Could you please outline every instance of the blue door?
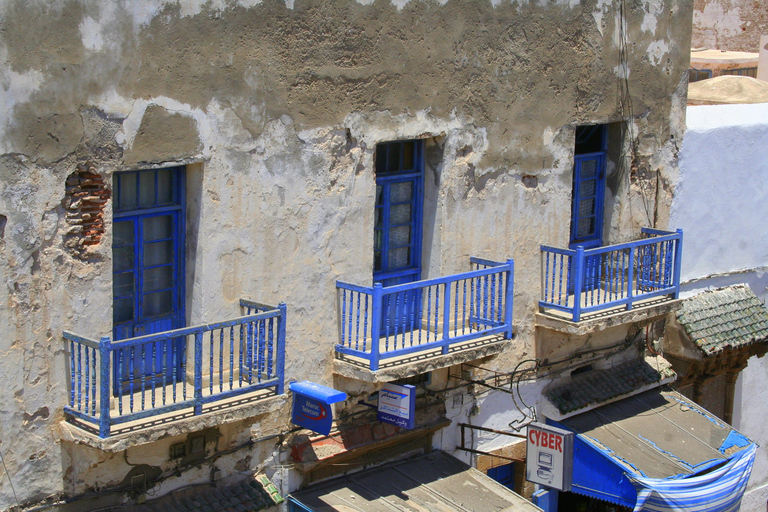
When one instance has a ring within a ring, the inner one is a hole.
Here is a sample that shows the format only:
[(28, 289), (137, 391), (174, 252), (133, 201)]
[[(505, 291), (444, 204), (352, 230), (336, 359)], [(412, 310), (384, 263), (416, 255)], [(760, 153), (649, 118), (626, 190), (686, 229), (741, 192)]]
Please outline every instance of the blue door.
[[(114, 179), (113, 274), (113, 336), (115, 341), (128, 338), (172, 330), (184, 326), (183, 288), (184, 282), (184, 179), (183, 168), (116, 173)], [(124, 390), (136, 384), (173, 376), (173, 372), (178, 372), (183, 363), (185, 340), (179, 339), (156, 343), (144, 349), (120, 350), (116, 352), (114, 364), (115, 391), (120, 384)]]
[[(376, 148), (376, 193), (374, 239), (374, 264), (373, 281), (382, 283), (384, 287), (416, 281), (421, 278), (421, 256), (423, 185), (423, 140), (410, 140), (378, 144)], [(417, 291), (385, 296), (381, 332), (382, 336), (420, 328), (420, 296)]]

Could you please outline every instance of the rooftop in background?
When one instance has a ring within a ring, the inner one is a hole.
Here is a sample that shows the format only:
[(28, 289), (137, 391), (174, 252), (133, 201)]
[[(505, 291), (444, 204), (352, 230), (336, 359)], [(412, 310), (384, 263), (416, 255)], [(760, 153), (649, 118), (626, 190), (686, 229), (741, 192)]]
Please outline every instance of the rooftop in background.
[(745, 76), (735, 76), (727, 75), (699, 81), (689, 84), (688, 93), (688, 105), (744, 104), (768, 103), (768, 82)]
[(698, 68), (697, 64), (751, 64), (756, 65), (758, 60), (759, 52), (751, 52), (731, 51), (712, 49), (700, 48), (691, 50), (691, 67)]
[(703, 292), (684, 300), (681, 308), (677, 313), (677, 320), (697, 347), (710, 356), (727, 348), (736, 348), (768, 340), (768, 310), (748, 286), (742, 284)]

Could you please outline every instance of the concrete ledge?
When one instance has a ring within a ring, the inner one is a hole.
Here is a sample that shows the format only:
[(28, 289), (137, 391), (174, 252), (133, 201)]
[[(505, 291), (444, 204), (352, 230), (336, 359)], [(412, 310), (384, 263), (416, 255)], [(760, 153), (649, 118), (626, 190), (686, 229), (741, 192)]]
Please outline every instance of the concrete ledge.
[(619, 325), (628, 324), (666, 316), (667, 314), (680, 308), (682, 301), (668, 298), (645, 301), (636, 304), (632, 310), (627, 310), (622, 306), (599, 312), (584, 314), (579, 322), (573, 322), (565, 312), (554, 310), (546, 310), (535, 314), (536, 326), (576, 336), (586, 335), (591, 332), (600, 331)]
[(500, 353), (511, 340), (498, 335), (468, 342), (458, 343), (450, 348), (450, 353), (443, 355), (439, 349), (392, 359), (381, 364), (379, 370), (375, 371), (370, 370), (367, 360), (352, 357), (336, 353), (337, 358), (334, 363), (334, 373), (349, 378), (371, 383), (388, 382), (480, 359)]
[(105, 439), (98, 437), (97, 433), (88, 431), (66, 420), (60, 422), (62, 440), (90, 446), (106, 452), (119, 452), (131, 447), (151, 443), (163, 438), (181, 435), (226, 423), (230, 423), (274, 412), (286, 405), (289, 401), (289, 394), (265, 397), (246, 395), (233, 401), (209, 404), (202, 415), (194, 416), (191, 410), (165, 414), (150, 418), (113, 426), (113, 435)]

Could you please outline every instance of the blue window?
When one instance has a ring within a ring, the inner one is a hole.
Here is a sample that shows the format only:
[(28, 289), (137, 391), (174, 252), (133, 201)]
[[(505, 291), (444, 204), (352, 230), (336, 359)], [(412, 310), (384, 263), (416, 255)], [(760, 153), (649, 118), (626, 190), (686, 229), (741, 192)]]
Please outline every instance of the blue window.
[(423, 169), (423, 143), (419, 140), (379, 143), (376, 148), (376, 196), (374, 238), (374, 280), (389, 285), (419, 280), (421, 271), (421, 232)]
[[(114, 178), (113, 267), (113, 337), (117, 340), (175, 329), (184, 326), (184, 168), (177, 168), (116, 173)], [(145, 360), (135, 361), (133, 367), (143, 369), (145, 375), (133, 377), (147, 379), (158, 378), (180, 366), (184, 349), (184, 339), (179, 339), (162, 346), (153, 347), (146, 352), (166, 355), (165, 361), (162, 357), (150, 358), (148, 353), (144, 354)], [(123, 360), (120, 373), (116, 361), (115, 380), (127, 382), (129, 363)], [(137, 353), (136, 358), (143, 357)]]
[[(376, 193), (374, 235), (374, 258), (373, 281), (382, 283), (385, 287), (421, 280), (421, 256), (424, 156), (422, 140), (393, 141), (376, 145)], [(388, 331), (401, 323), (399, 317), (420, 318), (417, 309), (420, 303), (417, 291), (405, 299), (409, 311), (402, 310), (407, 306), (401, 306), (399, 312), (395, 304), (385, 305), (382, 322), (382, 335), (389, 335)]]
[(712, 78), (712, 70), (708, 69), (701, 69), (689, 68), (689, 83), (692, 83), (698, 81), (707, 79)]
[(603, 125), (576, 127), (576, 142), (573, 175), (572, 211), (570, 241), (570, 246), (574, 247), (580, 245), (586, 248), (599, 247), (602, 243), (605, 185), (605, 172), (607, 152), (607, 125)]

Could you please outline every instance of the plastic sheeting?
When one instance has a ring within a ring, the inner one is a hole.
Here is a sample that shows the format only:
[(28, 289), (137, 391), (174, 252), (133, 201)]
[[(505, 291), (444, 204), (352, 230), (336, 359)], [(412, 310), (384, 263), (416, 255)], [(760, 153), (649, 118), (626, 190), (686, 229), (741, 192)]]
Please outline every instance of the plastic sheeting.
[(752, 468), (757, 446), (753, 444), (747, 448), (737, 453), (725, 465), (706, 474), (677, 479), (657, 479), (636, 477), (631, 479), (639, 492), (634, 512), (738, 512), (740, 505)]

